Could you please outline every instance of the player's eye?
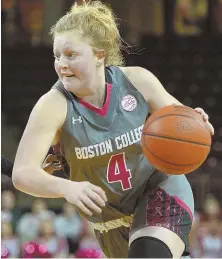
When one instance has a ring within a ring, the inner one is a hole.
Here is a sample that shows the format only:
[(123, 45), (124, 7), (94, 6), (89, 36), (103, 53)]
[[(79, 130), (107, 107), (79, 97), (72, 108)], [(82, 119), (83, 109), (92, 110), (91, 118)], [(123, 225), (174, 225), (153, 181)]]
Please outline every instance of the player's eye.
[(67, 56), (69, 58), (73, 58), (77, 56), (78, 54), (75, 52), (70, 52), (72, 53), (68, 53)]
[(56, 59), (54, 60), (59, 60), (60, 56), (56, 54), (55, 54), (52, 56)]

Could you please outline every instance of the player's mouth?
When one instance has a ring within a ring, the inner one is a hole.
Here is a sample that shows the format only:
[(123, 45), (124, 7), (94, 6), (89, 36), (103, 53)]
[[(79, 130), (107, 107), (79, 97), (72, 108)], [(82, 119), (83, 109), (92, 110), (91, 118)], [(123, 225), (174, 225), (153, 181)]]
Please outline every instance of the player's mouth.
[(63, 76), (68, 78), (77, 77), (75, 75), (71, 75), (67, 76)]

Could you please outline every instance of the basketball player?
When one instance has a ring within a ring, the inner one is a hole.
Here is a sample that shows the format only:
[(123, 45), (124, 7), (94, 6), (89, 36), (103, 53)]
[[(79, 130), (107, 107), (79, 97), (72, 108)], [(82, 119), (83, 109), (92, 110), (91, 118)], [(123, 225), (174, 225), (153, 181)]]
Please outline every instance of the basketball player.
[[(60, 19), (52, 29), (54, 43), (55, 69), (58, 75), (59, 79), (50, 91), (40, 98), (32, 111), (17, 152), (13, 174), (13, 181), (16, 188), (31, 195), (39, 197), (58, 198), (62, 197), (77, 206), (82, 217), (88, 220), (94, 229), (98, 241), (105, 255), (109, 257), (171, 258), (189, 254), (188, 236), (191, 228), (194, 207), (192, 192), (189, 184), (184, 175), (177, 176), (167, 175), (158, 171), (148, 163), (142, 152), (140, 143), (141, 131), (148, 114), (173, 103), (182, 105), (166, 91), (154, 75), (142, 67), (124, 67), (120, 52), (121, 38), (111, 10), (100, 2), (91, 2), (82, 6), (74, 5), (69, 13)], [(41, 168), (41, 164), (51, 145), (59, 144), (70, 167), (70, 180), (58, 178), (45, 173)], [(200, 108), (196, 112), (201, 113), (209, 130), (213, 135), (213, 126), (209, 123), (207, 114)]]

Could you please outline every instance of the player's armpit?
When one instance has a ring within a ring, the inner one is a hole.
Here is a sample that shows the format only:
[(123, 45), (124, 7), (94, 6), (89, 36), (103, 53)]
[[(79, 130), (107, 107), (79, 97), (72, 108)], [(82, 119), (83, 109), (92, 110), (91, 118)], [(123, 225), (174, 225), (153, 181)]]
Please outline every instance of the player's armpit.
[(42, 96), (33, 109), (30, 116), (18, 148), (15, 160), (12, 176), (13, 184), (20, 190), (35, 196), (44, 197), (60, 197), (58, 182), (66, 181), (65, 180), (46, 174), (44, 170), (41, 167), (43, 161), (55, 137), (57, 132), (62, 126), (65, 120), (67, 111), (67, 105), (65, 97), (61, 93), (56, 90), (52, 90), (43, 96)]
[(155, 76), (149, 71), (141, 67), (130, 67), (121, 69), (124, 72), (131, 82), (141, 93), (144, 97), (150, 107), (150, 113), (152, 113), (159, 109), (169, 105), (175, 104), (182, 105), (180, 102), (166, 91), (163, 86), (157, 78), (156, 76)]

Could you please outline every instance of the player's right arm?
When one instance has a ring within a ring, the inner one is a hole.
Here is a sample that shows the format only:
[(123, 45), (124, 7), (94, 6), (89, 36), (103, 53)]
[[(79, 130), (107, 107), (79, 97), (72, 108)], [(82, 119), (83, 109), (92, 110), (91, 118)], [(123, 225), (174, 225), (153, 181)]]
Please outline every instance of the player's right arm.
[(65, 121), (67, 110), (66, 100), (58, 90), (53, 89), (40, 98), (31, 113), (26, 127), (19, 145), (15, 159), (12, 177), (13, 184), (18, 189), (26, 193), (39, 197), (62, 197), (63, 195), (61, 191), (62, 187), (68, 181), (45, 173), (41, 166), (54, 139), (58, 131)]
[(96, 205), (104, 206), (107, 199), (104, 191), (99, 187), (87, 182), (83, 182), (79, 183), (53, 176), (45, 172), (42, 168), (42, 164), (47, 153), (54, 140), (65, 121), (67, 112), (67, 105), (65, 97), (58, 91), (54, 89), (50, 91), (42, 97), (40, 99), (35, 106), (32, 111), (18, 148), (14, 164), (12, 175), (12, 180), (15, 187), (19, 190), (34, 196), (40, 197), (55, 198), (64, 197), (68, 202), (72, 203), (81, 209), (85, 214), (92, 215), (91, 209), (99, 213), (102, 210)]

